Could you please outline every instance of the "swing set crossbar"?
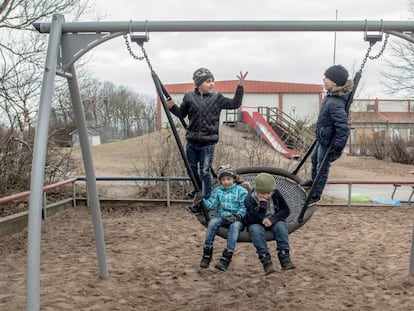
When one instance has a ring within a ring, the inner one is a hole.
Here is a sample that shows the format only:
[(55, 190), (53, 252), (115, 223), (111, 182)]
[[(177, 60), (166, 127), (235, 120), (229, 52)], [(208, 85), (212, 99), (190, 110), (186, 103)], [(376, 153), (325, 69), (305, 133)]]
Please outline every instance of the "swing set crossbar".
[[(209, 21), (147, 21), (135, 21), (67, 22), (62, 22), (62, 33), (87, 33), (94, 32), (98, 33), (111, 32), (217, 32), (221, 31), (226, 32), (251, 31), (256, 32), (279, 31), (314, 32), (333, 32), (347, 31), (351, 32), (359, 31), (382, 32), (414, 32), (414, 21), (395, 21), (373, 20), (348, 20), (338, 21), (310, 20), (306, 21), (298, 20), (289, 21), (285, 20), (239, 20), (229, 21), (225, 20)], [(46, 22), (33, 24), (34, 28), (41, 33), (49, 33), (51, 29), (51, 23)]]

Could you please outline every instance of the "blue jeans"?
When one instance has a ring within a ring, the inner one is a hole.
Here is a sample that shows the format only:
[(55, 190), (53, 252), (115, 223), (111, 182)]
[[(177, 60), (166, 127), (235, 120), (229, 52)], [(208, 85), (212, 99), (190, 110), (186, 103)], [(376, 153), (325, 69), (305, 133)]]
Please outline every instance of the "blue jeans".
[[(312, 163), (312, 180), (315, 180), (318, 172), (322, 163), (324, 157), (328, 150), (328, 147), (322, 146), (321, 144), (317, 143), (311, 157)], [(314, 195), (318, 195), (321, 196), (322, 194), (328, 179), (329, 171), (331, 164), (332, 163), (328, 160), (325, 167), (322, 169), (320, 178), (318, 183), (315, 187), (314, 191)]]
[[(249, 233), (252, 241), (256, 249), (256, 251), (259, 256), (260, 257), (266, 254), (270, 254), (267, 244), (266, 237), (266, 230), (264, 226), (260, 224), (251, 224), (248, 228)], [(276, 245), (277, 250), (290, 250), (289, 243), (289, 234), (288, 227), (285, 221), (278, 221), (270, 227), (270, 228), (273, 233), (275, 237)]]
[[(200, 146), (187, 142), (186, 149), (186, 155), (193, 173), (198, 183), (199, 188), (201, 189), (204, 197), (207, 198), (210, 196), (212, 188), (211, 168), (214, 158), (215, 145), (210, 145)], [(200, 169), (200, 174), (198, 173)]]
[[(214, 240), (218, 229), (223, 223), (223, 219), (220, 217), (212, 217), (208, 224), (204, 246), (207, 247), (213, 247)], [(234, 251), (238, 238), (240, 230), (243, 228), (243, 224), (239, 221), (236, 221), (230, 225), (227, 236), (227, 251), (232, 252)]]

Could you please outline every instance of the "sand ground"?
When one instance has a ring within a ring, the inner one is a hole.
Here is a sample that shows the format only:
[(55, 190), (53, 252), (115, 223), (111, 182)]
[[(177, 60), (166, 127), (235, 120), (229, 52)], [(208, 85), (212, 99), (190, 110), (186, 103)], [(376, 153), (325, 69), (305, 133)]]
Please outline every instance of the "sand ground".
[[(109, 279), (98, 278), (99, 273), (90, 211), (85, 207), (79, 206), (45, 220), (42, 229), (41, 280), (41, 310), (260, 310), (414, 310), (414, 279), (409, 275), (410, 250), (412, 230), (413, 210), (408, 207), (318, 207), (307, 224), (290, 235), (292, 250), (292, 258), (298, 269), (287, 271), (281, 271), (265, 276), (251, 243), (239, 243), (233, 260), (227, 273), (215, 270), (214, 265), (225, 245), (225, 240), (217, 237), (212, 267), (205, 269), (198, 268), (205, 231), (203, 226), (182, 207), (150, 207), (133, 209), (126, 207), (103, 214)], [(0, 267), (0, 310), (21, 310), (25, 308), (25, 294), (26, 241), (25, 232), (0, 239), (2, 263)], [(278, 264), (273, 242), (269, 242), (277, 268)]]
[[(293, 260), (298, 269), (282, 271), (266, 276), (251, 244), (239, 243), (229, 270), (224, 273), (215, 269), (214, 264), (225, 246), (225, 240), (216, 238), (213, 265), (208, 269), (201, 270), (199, 266), (205, 229), (194, 216), (185, 212), (184, 206), (167, 207), (163, 206), (103, 208), (103, 219), (109, 278), (100, 279), (90, 210), (82, 205), (46, 219), (42, 225), (41, 281), (41, 310), (206, 310), (387, 310), (414, 310), (414, 280), (409, 271), (414, 210), (409, 206), (397, 207), (337, 207), (325, 204), (318, 207), (310, 220), (302, 227), (290, 235)], [(26, 288), (26, 231), (15, 235), (0, 237), (0, 252), (2, 260), (0, 267), (0, 310), (21, 310), (25, 308)], [(413, 166), (379, 161), (371, 158), (344, 156), (333, 165), (330, 178), (343, 179), (413, 180)], [(118, 176), (131, 171), (134, 166), (132, 159), (138, 159), (136, 154), (127, 159), (119, 146), (112, 152), (101, 146), (93, 151), (97, 175), (110, 174)], [(278, 267), (274, 243), (270, 242), (274, 263)], [(129, 143), (130, 153), (135, 153)], [(122, 156), (125, 163), (119, 163)]]

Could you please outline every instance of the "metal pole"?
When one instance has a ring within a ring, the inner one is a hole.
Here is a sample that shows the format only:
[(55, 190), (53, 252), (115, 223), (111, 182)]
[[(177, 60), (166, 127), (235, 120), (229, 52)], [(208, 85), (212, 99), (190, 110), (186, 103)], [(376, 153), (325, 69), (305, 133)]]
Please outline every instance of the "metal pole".
[(100, 204), (98, 194), (96, 183), (96, 177), (93, 164), (91, 150), (89, 142), (85, 116), (81, 100), (76, 73), (73, 64), (67, 69), (72, 76), (72, 78), (68, 80), (69, 89), (72, 101), (75, 118), (75, 122), (78, 130), (79, 138), (83, 159), (86, 175), (87, 192), (92, 214), (95, 238), (99, 268), (100, 277), (104, 278), (108, 278), (108, 273), (106, 261), (106, 255), (102, 221), (101, 216)]
[[(335, 30), (334, 35), (334, 42), (333, 59), (333, 65), (335, 65), (336, 61), (336, 48), (337, 34)], [(336, 23), (338, 19), (338, 10), (336, 10), (335, 19)]]
[[(97, 33), (114, 32), (213, 32), (221, 31), (228, 32), (253, 31), (255, 32), (278, 31), (312, 32), (325, 31), (363, 31), (389, 32), (393, 31), (398, 32), (403, 32), (414, 31), (414, 21), (353, 20), (336, 21), (310, 20), (305, 21), (301, 20), (236, 20), (230, 21), (226, 20), (204, 21), (197, 20), (179, 21), (147, 21), (124, 21), (90, 22), (67, 22), (63, 24), (63, 33), (80, 33), (84, 32), (88, 33), (93, 32)], [(35, 23), (34, 26), (40, 33), (48, 33), (51, 27), (50, 23)]]
[(166, 180), (166, 184), (167, 200), (167, 206), (169, 207), (171, 206), (170, 195), (170, 180), (168, 179)]
[(72, 206), (75, 207), (77, 206), (77, 187), (76, 182), (73, 182), (72, 187)]
[(46, 219), (47, 215), (47, 198), (46, 191), (44, 191), (43, 194), (43, 207), (42, 205), (43, 213), (43, 219)]
[(409, 275), (413, 276), (414, 274), (414, 228), (413, 226), (413, 230), (411, 242), (411, 251), (410, 260), (409, 271)]
[(40, 310), (40, 270), (41, 228), (41, 219), (43, 195), (44, 174), (46, 158), (49, 122), (54, 86), (59, 47), (62, 31), (62, 24), (65, 18), (61, 15), (53, 15), (46, 58), (41, 92), (40, 97), (38, 119), (35, 136), (30, 189), (28, 227), (27, 266), (26, 310), (31, 311), (35, 311)]

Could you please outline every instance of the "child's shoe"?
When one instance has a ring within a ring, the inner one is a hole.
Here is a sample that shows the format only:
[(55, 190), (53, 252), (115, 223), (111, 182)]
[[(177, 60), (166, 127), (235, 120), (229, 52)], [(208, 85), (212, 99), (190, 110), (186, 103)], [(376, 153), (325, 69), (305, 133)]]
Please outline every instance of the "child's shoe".
[(259, 256), (259, 258), (263, 265), (263, 268), (265, 272), (265, 274), (269, 274), (275, 272), (271, 258), (271, 255), (269, 254), (266, 254)]
[(281, 250), (278, 252), (278, 256), (281, 266), (282, 270), (289, 270), (294, 269), (296, 268), (294, 264), (292, 262), (290, 258), (289, 250)]
[(200, 262), (200, 267), (203, 268), (208, 268), (212, 258), (213, 251), (213, 247), (204, 247), (203, 250), (203, 254), (202, 258)]
[(232, 255), (233, 257), (233, 252), (228, 252), (226, 248), (223, 252), (223, 254), (220, 260), (215, 266), (215, 268), (223, 271), (227, 271), (229, 265), (231, 261)]

